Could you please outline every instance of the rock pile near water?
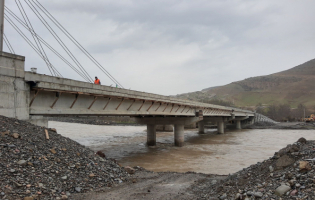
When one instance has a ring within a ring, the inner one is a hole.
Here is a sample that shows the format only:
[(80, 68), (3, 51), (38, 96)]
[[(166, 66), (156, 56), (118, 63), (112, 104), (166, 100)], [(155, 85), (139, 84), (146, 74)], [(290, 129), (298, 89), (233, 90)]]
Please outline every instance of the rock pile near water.
[(46, 138), (45, 128), (33, 125), (27, 122), (0, 116), (0, 199), (22, 199), (26, 200), (39, 199), (67, 199), (73, 193), (80, 193), (90, 191), (102, 187), (121, 183), (127, 181), (129, 176), (125, 170), (113, 161), (101, 157), (95, 154), (92, 150), (88, 149), (74, 141), (58, 134), (52, 129), (47, 129), (49, 139)]
[(228, 178), (221, 182), (205, 182), (194, 189), (196, 191), (200, 191), (200, 198), (203, 199), (239, 200), (262, 199), (275, 199), (273, 200), (284, 199), (315, 200), (315, 141), (306, 141), (303, 137), (297, 141), (297, 142), (282, 149), (271, 158), (260, 163), (258, 163), (229, 176)]

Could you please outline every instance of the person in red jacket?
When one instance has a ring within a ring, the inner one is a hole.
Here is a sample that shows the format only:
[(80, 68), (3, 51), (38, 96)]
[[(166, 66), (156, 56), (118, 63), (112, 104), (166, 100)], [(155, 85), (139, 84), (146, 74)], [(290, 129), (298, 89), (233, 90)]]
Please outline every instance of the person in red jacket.
[(95, 84), (100, 85), (101, 84), (100, 79), (97, 78), (99, 77), (95, 77), (94, 85)]

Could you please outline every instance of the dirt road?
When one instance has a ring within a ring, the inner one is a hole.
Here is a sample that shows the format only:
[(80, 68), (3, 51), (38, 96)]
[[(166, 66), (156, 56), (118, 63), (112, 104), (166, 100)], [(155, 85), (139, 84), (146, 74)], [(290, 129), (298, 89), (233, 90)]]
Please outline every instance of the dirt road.
[(224, 179), (226, 176), (213, 175), (209, 175), (197, 173), (171, 173), (173, 172), (160, 173), (145, 171), (137, 171), (133, 176), (133, 182), (126, 183), (109, 188), (105, 188), (99, 191), (76, 195), (71, 196), (71, 199), (82, 200), (88, 199), (99, 200), (107, 199), (111, 200), (130, 199), (179, 199), (188, 200), (197, 198), (195, 194), (192, 190), (192, 186), (198, 182), (202, 182), (205, 178), (207, 181)]

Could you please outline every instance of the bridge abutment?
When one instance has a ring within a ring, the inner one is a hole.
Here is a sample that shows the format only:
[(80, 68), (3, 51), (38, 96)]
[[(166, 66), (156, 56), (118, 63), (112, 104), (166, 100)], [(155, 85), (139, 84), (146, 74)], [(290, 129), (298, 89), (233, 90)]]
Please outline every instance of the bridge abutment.
[(0, 86), (1, 84), (0, 91), (0, 114), (5, 116), (14, 118), (22, 120), (29, 120), (29, 103), (30, 89), (29, 85), (25, 81), (25, 73), (24, 69), (25, 57), (17, 55), (4, 52), (0, 52)]
[(42, 116), (30, 116), (30, 117), (28, 121), (33, 124), (39, 126), (48, 127), (48, 119)]

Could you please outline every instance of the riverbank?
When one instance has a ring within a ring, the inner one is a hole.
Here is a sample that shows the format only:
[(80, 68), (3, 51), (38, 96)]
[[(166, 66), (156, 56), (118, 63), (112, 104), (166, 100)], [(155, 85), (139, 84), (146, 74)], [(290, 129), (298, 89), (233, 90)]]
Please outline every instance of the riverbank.
[(16, 200), (17, 199), (31, 200), (40, 199), (66, 199), (74, 193), (82, 193), (104, 187), (129, 181), (130, 175), (116, 162), (108, 158), (96, 155), (93, 151), (74, 141), (58, 134), (55, 129), (47, 129), (43, 127), (36, 126), (27, 122), (0, 116), (0, 199)]
[[(314, 199), (315, 173), (314, 161), (306, 160), (315, 158), (315, 142), (303, 139), (277, 152), (270, 158), (252, 165), (229, 176), (224, 176), (191, 172), (182, 173), (172, 172), (156, 172), (148, 171), (140, 167), (134, 167), (134, 172), (127, 167), (123, 167), (114, 160), (96, 155), (93, 151), (70, 139), (60, 135), (53, 129), (47, 129), (49, 138), (46, 138), (45, 128), (32, 125), (26, 122), (0, 116), (0, 199), (22, 199), (26, 200), (43, 199), (178, 199), (278, 199), (280, 194), (282, 199), (291, 199), (291, 197), (302, 199)], [(215, 146), (215, 137), (211, 135), (196, 136), (188, 139), (187, 152), (182, 148), (177, 148), (163, 144), (156, 148), (161, 148), (163, 152), (182, 152), (187, 153), (192, 151), (191, 146), (201, 136), (203, 141), (213, 141), (210, 146)], [(211, 162), (217, 169), (225, 167), (220, 158)], [(150, 157), (150, 162), (157, 164), (156, 157)], [(230, 159), (228, 164), (233, 165), (236, 160)], [(228, 133), (223, 136), (226, 136), (237, 139)], [(154, 154), (155, 147), (149, 151)], [(249, 159), (242, 156), (238, 159)], [(239, 146), (243, 149), (247, 146)], [(283, 194), (278, 192), (285, 191)]]
[(256, 122), (256, 123), (252, 125), (248, 125), (243, 128), (250, 129), (275, 129), (294, 130), (315, 130), (315, 123), (313, 122), (306, 122), (308, 123), (302, 122), (282, 122), (278, 123), (262, 122)]
[(284, 200), (288, 199), (311, 200), (315, 199), (315, 174), (314, 170), (315, 154), (315, 141), (308, 141), (301, 137), (297, 142), (282, 149), (274, 154), (271, 158), (246, 168), (236, 173), (226, 176), (200, 174), (191, 172), (185, 173), (162, 172), (158, 173), (147, 171), (139, 168), (133, 176), (133, 181), (111, 188), (104, 188), (98, 191), (81, 195), (74, 195), (73, 198), (78, 200), (89, 199), (164, 199), (200, 199), (223, 200), (227, 199), (236, 200), (265, 199)]

